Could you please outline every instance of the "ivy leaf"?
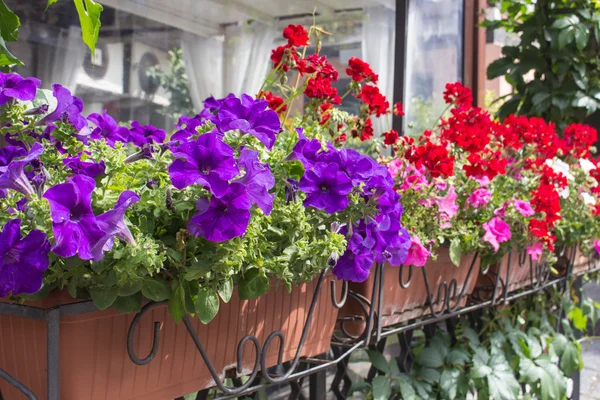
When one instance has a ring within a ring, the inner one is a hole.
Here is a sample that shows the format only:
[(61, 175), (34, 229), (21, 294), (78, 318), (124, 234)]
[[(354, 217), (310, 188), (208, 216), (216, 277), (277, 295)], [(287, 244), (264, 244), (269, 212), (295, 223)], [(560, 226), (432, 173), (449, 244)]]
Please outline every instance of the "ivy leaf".
[(4, 0), (0, 0), (0, 36), (5, 40), (11, 42), (17, 41), (18, 37), (18, 29), (20, 25), (20, 21), (19, 17), (8, 8), (4, 2)]
[(384, 373), (389, 374), (391, 373), (389, 365), (387, 361), (384, 356), (380, 353), (376, 351), (372, 350), (367, 350), (368, 355), (369, 359), (373, 366), (379, 370)]
[(439, 351), (433, 348), (424, 348), (418, 353), (417, 358), (417, 362), (421, 365), (428, 368), (440, 368), (443, 364), (443, 360), (442, 356)]
[(460, 266), (461, 254), (461, 240), (458, 238), (454, 238), (451, 242), (449, 252), (450, 258), (452, 262), (456, 267)]
[(171, 296), (171, 290), (167, 281), (159, 278), (150, 278), (152, 279), (147, 279), (142, 287), (142, 294), (147, 298), (153, 301), (158, 302), (163, 301), (167, 299)]
[(0, 67), (10, 66), (14, 65), (18, 66), (22, 66), (24, 64), (20, 60), (13, 55), (7, 48), (5, 42), (0, 35)]
[(224, 302), (227, 303), (229, 302), (232, 296), (233, 290), (233, 281), (231, 277), (229, 277), (219, 285), (218, 290), (219, 295)]
[(86, 43), (93, 54), (94, 54), (95, 47), (98, 40), (99, 31), (101, 24), (100, 19), (100, 15), (103, 10), (103, 6), (91, 0), (74, 0), (75, 5), (79, 16), (82, 32), (82, 40)]
[(392, 388), (390, 380), (385, 376), (376, 376), (372, 382), (373, 400), (386, 400), (390, 399), (391, 395)]
[(180, 323), (183, 318), (186, 314), (185, 305), (185, 291), (181, 285), (178, 285), (175, 290), (173, 296), (169, 300), (169, 311), (176, 323)]
[(90, 295), (94, 303), (99, 310), (104, 310), (110, 307), (115, 301), (119, 293), (119, 288), (115, 286), (111, 287), (90, 289)]
[(194, 302), (194, 307), (196, 312), (202, 323), (207, 324), (215, 317), (219, 309), (220, 302), (216, 291), (212, 290), (213, 289), (200, 288), (196, 299)]
[(246, 273), (243, 280), (239, 281), (238, 291), (239, 295), (242, 300), (246, 300), (258, 297), (259, 296), (268, 292), (270, 284), (269, 280), (266, 276), (263, 271), (256, 268), (253, 268)]

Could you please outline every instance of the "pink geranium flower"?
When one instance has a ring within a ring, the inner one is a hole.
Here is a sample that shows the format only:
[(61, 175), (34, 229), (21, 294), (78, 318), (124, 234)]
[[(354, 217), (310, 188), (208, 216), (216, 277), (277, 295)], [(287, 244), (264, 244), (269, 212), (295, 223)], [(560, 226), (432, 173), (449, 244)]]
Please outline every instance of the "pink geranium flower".
[(531, 216), (536, 213), (535, 212), (528, 201), (519, 200), (515, 200), (514, 202), (514, 206), (515, 210), (525, 217), (527, 217)]
[(527, 248), (527, 254), (531, 256), (532, 261), (537, 261), (541, 256), (543, 252), (543, 247), (542, 243), (538, 242), (537, 242)]
[(510, 226), (500, 218), (495, 217), (482, 225), (486, 233), (483, 238), (486, 241), (491, 244), (495, 251), (497, 252), (499, 248), (499, 243), (505, 242), (511, 239), (511, 235)]
[(471, 194), (466, 202), (475, 208), (488, 204), (491, 199), (492, 194), (487, 188), (481, 188), (476, 190)]
[(395, 179), (403, 165), (402, 161), (399, 159), (395, 159), (386, 165), (390, 174)]
[(431, 253), (426, 247), (422, 245), (420, 238), (417, 236), (411, 236), (411, 246), (408, 251), (408, 256), (403, 265), (412, 265), (416, 267), (423, 267), (426, 263)]

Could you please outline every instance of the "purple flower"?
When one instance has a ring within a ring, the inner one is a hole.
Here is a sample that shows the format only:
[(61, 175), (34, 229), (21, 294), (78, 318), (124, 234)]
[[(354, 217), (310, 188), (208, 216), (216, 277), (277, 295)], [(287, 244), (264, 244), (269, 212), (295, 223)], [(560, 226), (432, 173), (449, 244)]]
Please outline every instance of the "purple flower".
[(197, 140), (179, 146), (173, 156), (177, 159), (169, 166), (169, 172), (173, 185), (179, 190), (193, 184), (203, 185), (209, 188), (216, 197), (220, 197), (228, 190), (228, 181), (240, 173), (236, 163), (233, 149), (222, 141), (216, 133), (208, 133), (200, 136)]
[(131, 125), (132, 127), (129, 132), (129, 141), (140, 147), (141, 147), (145, 144), (160, 143), (164, 142), (166, 136), (166, 132), (151, 125), (141, 126), (138, 121), (132, 121)]
[(400, 213), (393, 212), (377, 217), (381, 221), (376, 224), (372, 223), (368, 224), (373, 231), (372, 236), (376, 239), (376, 244), (374, 248), (375, 260), (379, 262), (387, 262), (393, 266), (399, 266), (404, 264), (409, 254), (409, 250), (411, 246), (410, 236), (406, 230), (400, 226)]
[(269, 215), (273, 207), (275, 195), (268, 192), (275, 186), (275, 179), (268, 164), (260, 162), (258, 158), (258, 151), (243, 149), (238, 160), (240, 167), (245, 171), (245, 175), (236, 181), (245, 185), (247, 193), (252, 203), (257, 205), (266, 215)]
[(11, 98), (26, 101), (31, 101), (35, 99), (37, 87), (39, 87), (41, 83), (39, 79), (31, 77), (29, 78), (23, 78), (17, 74), (5, 74), (0, 72), (0, 105), (7, 103)]
[[(371, 235), (372, 231), (366, 228), (363, 220), (359, 225), (353, 228), (352, 236), (348, 239), (348, 245), (347, 249), (337, 262), (332, 272), (340, 279), (356, 282), (362, 282), (366, 280), (369, 274), (370, 269), (375, 261), (375, 257), (372, 250), (376, 243), (375, 239)], [(345, 227), (341, 233), (348, 230)]]
[(109, 146), (114, 148), (116, 142), (120, 142), (127, 143), (129, 135), (129, 130), (125, 127), (118, 125), (114, 118), (107, 114), (107, 110), (103, 110), (102, 115), (95, 113), (90, 114), (87, 119), (97, 126), (89, 135), (89, 139), (96, 140), (104, 139)]
[(196, 128), (204, 124), (204, 122), (197, 118), (192, 118), (184, 116), (181, 116), (176, 126), (180, 129), (174, 133), (171, 137), (171, 141), (178, 141), (181, 143), (187, 142), (191, 136), (198, 134)]
[(492, 193), (488, 189), (484, 188), (480, 188), (476, 190), (468, 197), (467, 202), (469, 204), (474, 208), (478, 208), (481, 206), (488, 204), (492, 197)]
[(265, 145), (269, 149), (271, 150), (276, 140), (276, 136), (281, 130), (281, 124), (277, 113), (269, 109), (266, 101), (262, 99), (255, 100), (247, 94), (243, 94), (241, 99), (229, 95), (223, 102), (218, 112), (218, 128), (222, 133), (232, 130), (239, 130), (244, 133), (250, 134), (254, 136)]
[(0, 235), (0, 298), (6, 297), (10, 293), (15, 296), (21, 294), (32, 294), (41, 289), (44, 272), (49, 266), (48, 254), (50, 250), (50, 246), (46, 238), (46, 234), (38, 230), (31, 231), (26, 237), (22, 238), (20, 230), (21, 220), (15, 219), (6, 223)]
[(528, 201), (519, 200), (515, 200), (514, 202), (514, 206), (515, 210), (519, 212), (522, 216), (527, 217), (529, 217), (535, 214), (535, 212)]
[(126, 212), (129, 207), (139, 201), (140, 197), (135, 193), (131, 191), (123, 191), (113, 209), (106, 212), (100, 215), (96, 218), (97, 224), (104, 234), (103, 237), (92, 245), (91, 251), (94, 256), (93, 260), (98, 261), (103, 258), (103, 251), (110, 251), (114, 243), (114, 236), (131, 245), (135, 245), (135, 241), (129, 229), (125, 223), (124, 218)]
[(93, 161), (87, 162), (82, 160), (78, 155), (74, 157), (68, 157), (62, 160), (66, 167), (70, 168), (73, 173), (77, 175), (85, 175), (94, 178), (105, 173), (105, 164), (103, 160), (98, 163)]
[(26, 148), (18, 146), (7, 146), (0, 149), (0, 167), (4, 167), (9, 165), (11, 161), (18, 158), (23, 157), (28, 154)]
[(296, 202), (297, 200), (297, 196), (299, 188), (299, 183), (296, 179), (289, 178), (285, 181), (286, 185), (285, 190), (285, 194), (286, 202)]
[(291, 160), (299, 160), (303, 165), (307, 169), (311, 168), (315, 163), (319, 161), (319, 153), (322, 149), (322, 145), (318, 139), (314, 139), (310, 140), (304, 136), (304, 128), (296, 128), (299, 138), (291, 153), (287, 158)]
[(65, 121), (71, 124), (77, 131), (87, 126), (86, 119), (80, 114), (83, 110), (83, 102), (79, 97), (73, 96), (68, 89), (59, 84), (52, 84), (53, 94), (57, 101), (57, 105), (54, 111), (45, 117), (40, 122), (40, 124), (47, 124), (58, 121)]
[(221, 242), (229, 240), (244, 234), (247, 228), (250, 218), (251, 201), (244, 187), (241, 183), (235, 182), (230, 185), (228, 189), (221, 198), (214, 196), (209, 201), (205, 199), (200, 199), (197, 203), (197, 208), (198, 212), (192, 217), (188, 225), (188, 229), (192, 235), (199, 237), (203, 237), (212, 242)]
[(320, 162), (315, 165), (313, 169), (306, 171), (299, 183), (299, 189), (307, 194), (304, 204), (325, 211), (330, 214), (344, 210), (348, 205), (348, 195), (351, 191), (353, 187), (350, 179), (345, 173), (341, 172), (338, 165), (334, 163), (328, 164)]
[(489, 221), (483, 224), (483, 228), (486, 232), (483, 238), (486, 241), (491, 244), (496, 253), (499, 249), (499, 243), (505, 242), (511, 239), (511, 235), (510, 226), (505, 222), (498, 217), (494, 217)]
[(29, 163), (39, 158), (43, 151), (43, 147), (38, 143), (34, 143), (29, 153), (23, 156), (15, 157), (18, 154), (23, 154), (17, 150), (11, 150), (8, 152), (12, 152), (11, 159), (6, 166), (0, 166), (0, 189), (11, 189), (19, 192), (29, 197), (35, 193), (34, 189), (26, 175), (25, 168)]
[(77, 254), (82, 260), (89, 260), (95, 258), (91, 251), (92, 247), (104, 237), (104, 233), (99, 226), (91, 207), (91, 197), (95, 187), (95, 181), (90, 177), (83, 175), (75, 175), (65, 183), (56, 185), (47, 190), (42, 196), (49, 201), (53, 230), (56, 243), (51, 251), (64, 258), (68, 258)]

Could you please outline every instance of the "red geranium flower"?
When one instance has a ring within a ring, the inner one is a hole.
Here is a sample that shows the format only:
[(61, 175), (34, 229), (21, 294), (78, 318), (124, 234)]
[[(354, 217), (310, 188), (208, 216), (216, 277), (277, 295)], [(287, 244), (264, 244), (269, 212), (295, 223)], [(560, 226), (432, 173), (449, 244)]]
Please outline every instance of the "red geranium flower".
[(383, 94), (381, 94), (379, 90), (376, 86), (366, 85), (362, 87), (361, 93), (357, 97), (367, 104), (369, 108), (369, 114), (374, 114), (378, 117), (389, 112), (390, 105)]
[(287, 109), (287, 105), (281, 105), (285, 102), (283, 98), (275, 95), (271, 92), (267, 92), (261, 91), (258, 95), (259, 98), (264, 98), (267, 102), (270, 109), (279, 113), (284, 113)]
[(444, 99), (447, 104), (453, 104), (459, 108), (467, 108), (472, 106), (473, 100), (472, 93), (470, 89), (464, 86), (459, 82), (445, 84), (445, 90), (443, 94)]
[(341, 104), (341, 99), (336, 88), (332, 86), (330, 78), (329, 80), (318, 75), (314, 77), (309, 79), (307, 83), (307, 86), (304, 92), (307, 97), (311, 98), (322, 99), (327, 101), (333, 104)]
[(288, 72), (291, 66), (295, 66), (298, 61), (298, 57), (297, 52), (295, 48), (288, 45), (284, 46), (280, 46), (273, 50), (272, 51), (271, 59), (274, 64), (275, 69), (281, 62), (281, 67), (284, 72)]
[(393, 112), (395, 116), (404, 116), (405, 114), (403, 108), (403, 104), (400, 102), (396, 102), (394, 105)]
[(416, 168), (420, 168), (423, 166), (428, 170), (432, 177), (436, 178), (442, 176), (446, 178), (454, 174), (454, 156), (450, 156), (447, 148), (442, 145), (435, 144), (429, 141), (428, 140), (425, 144), (409, 148), (405, 155), (408, 160), (415, 165)]
[(356, 57), (351, 57), (349, 60), (349, 68), (346, 69), (346, 73), (356, 82), (362, 82), (363, 80), (377, 84), (378, 79), (378, 75), (374, 73), (369, 64)]
[(288, 39), (288, 46), (307, 46), (309, 40), (308, 31), (301, 25), (295, 25), (291, 24), (286, 27), (283, 32), (283, 37)]
[(365, 122), (364, 127), (360, 136), (360, 140), (363, 141), (363, 142), (372, 138), (374, 134), (374, 132), (371, 119), (367, 118)]
[(392, 145), (396, 143), (399, 138), (399, 136), (398, 132), (393, 129), (389, 131), (384, 133), (384, 143), (387, 145)]
[(579, 123), (575, 123), (566, 127), (563, 135), (567, 149), (576, 158), (587, 158), (591, 156), (589, 149), (592, 146), (598, 141), (598, 135), (596, 129), (587, 125)]

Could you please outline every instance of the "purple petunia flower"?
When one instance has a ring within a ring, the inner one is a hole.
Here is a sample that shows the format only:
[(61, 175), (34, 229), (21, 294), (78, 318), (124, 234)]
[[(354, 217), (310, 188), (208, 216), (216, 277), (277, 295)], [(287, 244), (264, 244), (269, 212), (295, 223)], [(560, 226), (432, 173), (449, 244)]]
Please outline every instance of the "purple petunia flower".
[(260, 162), (258, 158), (258, 151), (243, 149), (238, 160), (241, 168), (245, 171), (245, 175), (237, 180), (245, 186), (249, 197), (252, 203), (257, 205), (266, 215), (269, 215), (273, 207), (275, 195), (268, 192), (275, 186), (275, 179), (268, 164)]
[(181, 143), (187, 142), (191, 136), (198, 134), (196, 128), (204, 124), (204, 122), (197, 118), (192, 118), (184, 116), (181, 116), (176, 126), (180, 129), (174, 133), (171, 137), (171, 141), (177, 141)]
[(107, 110), (103, 110), (102, 115), (95, 113), (90, 114), (87, 119), (97, 126), (89, 135), (89, 139), (96, 140), (104, 139), (109, 146), (114, 148), (116, 142), (120, 142), (127, 143), (129, 135), (129, 130), (125, 127), (118, 125), (114, 118), (107, 114)]
[(23, 78), (19, 75), (10, 73), (6, 74), (0, 72), (0, 106), (6, 103), (11, 99), (16, 99), (24, 101), (31, 101), (35, 99), (37, 87), (39, 87), (41, 83), (39, 79), (31, 77), (27, 78)]
[(83, 110), (83, 102), (79, 97), (73, 96), (68, 89), (59, 84), (52, 84), (53, 94), (57, 101), (57, 105), (54, 111), (45, 117), (40, 122), (40, 124), (47, 124), (58, 121), (65, 121), (72, 125), (77, 131), (87, 126), (86, 119), (80, 114)]
[(352, 184), (350, 179), (345, 173), (341, 172), (338, 165), (334, 163), (328, 164), (320, 162), (315, 164), (313, 169), (306, 171), (299, 183), (299, 189), (307, 194), (304, 204), (325, 211), (330, 214), (344, 210), (349, 204), (348, 195), (352, 189)]
[(95, 187), (95, 181), (90, 177), (83, 175), (76, 175), (69, 178), (68, 182), (56, 185), (47, 190), (42, 196), (49, 201), (53, 230), (56, 242), (51, 251), (64, 258), (68, 258), (77, 254), (82, 260), (89, 260), (95, 258), (90, 249), (106, 235), (99, 226), (91, 207), (91, 197)]
[(21, 220), (15, 219), (6, 223), (0, 235), (0, 299), (9, 295), (32, 294), (41, 289), (44, 272), (49, 266), (48, 254), (50, 250), (50, 246), (44, 233), (38, 230), (31, 231), (26, 237), (22, 238), (20, 230)]
[(166, 136), (166, 132), (149, 124), (145, 126), (140, 125), (138, 121), (132, 121), (131, 125), (132, 127), (129, 131), (129, 141), (140, 147), (141, 147), (145, 144), (160, 143), (164, 142)]
[(353, 229), (352, 237), (348, 241), (348, 247), (346, 251), (337, 262), (332, 272), (340, 279), (355, 282), (362, 282), (366, 280), (375, 260), (372, 249), (375, 244), (375, 240), (370, 236), (367, 230)]
[(70, 168), (72, 172), (76, 175), (85, 175), (94, 178), (105, 173), (105, 164), (103, 160), (98, 163), (91, 161), (82, 161), (78, 155), (74, 157), (68, 157), (62, 160), (66, 167)]
[(242, 183), (234, 182), (229, 187), (226, 193), (220, 198), (213, 196), (209, 201), (205, 199), (200, 199), (197, 203), (197, 208), (198, 212), (192, 217), (188, 225), (188, 229), (192, 235), (199, 237), (204, 237), (208, 240), (214, 242), (221, 242), (233, 239), (244, 234), (247, 228), (250, 218), (251, 201)]
[(239, 130), (244, 133), (250, 134), (254, 136), (269, 149), (271, 150), (276, 140), (276, 136), (281, 130), (281, 123), (277, 113), (268, 108), (268, 104), (265, 100), (261, 99), (256, 100), (247, 94), (243, 94), (241, 99), (231, 95), (224, 99), (222, 104), (218, 111), (218, 121), (217, 125), (219, 130), (224, 133), (231, 130)]
[(177, 159), (169, 166), (169, 172), (173, 185), (178, 189), (182, 189), (193, 184), (203, 185), (209, 188), (216, 197), (220, 197), (228, 190), (228, 181), (238, 175), (239, 171), (234, 156), (234, 150), (220, 139), (216, 133), (208, 133), (200, 136), (197, 140), (179, 146), (173, 156)]
[(299, 160), (303, 165), (307, 169), (311, 168), (315, 163), (319, 161), (319, 153), (322, 149), (322, 145), (318, 139), (309, 139), (304, 136), (304, 128), (296, 128), (299, 139), (288, 158), (291, 160)]
[(20, 157), (14, 157), (15, 154), (23, 154), (16, 150), (12, 155), (13, 157), (6, 166), (0, 166), (0, 189), (11, 189), (19, 192), (29, 197), (35, 193), (34, 189), (26, 175), (25, 168), (28, 164), (35, 160), (37, 160), (43, 151), (43, 147), (38, 143), (34, 143), (29, 153)]
[(110, 251), (114, 243), (114, 236), (131, 245), (135, 245), (135, 241), (129, 229), (124, 221), (125, 213), (129, 207), (139, 201), (140, 197), (135, 193), (131, 191), (124, 191), (120, 196), (114, 208), (100, 215), (96, 219), (98, 225), (105, 235), (91, 246), (91, 251), (94, 256), (93, 260), (98, 261), (103, 258), (103, 251)]

